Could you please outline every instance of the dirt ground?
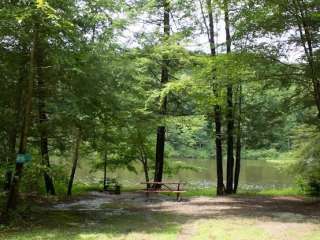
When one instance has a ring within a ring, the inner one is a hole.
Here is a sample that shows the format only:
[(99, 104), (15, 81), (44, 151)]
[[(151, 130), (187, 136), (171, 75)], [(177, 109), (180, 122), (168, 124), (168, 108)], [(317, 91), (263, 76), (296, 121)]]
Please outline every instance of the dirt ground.
[(170, 240), (204, 240), (208, 239), (217, 240), (320, 240), (320, 199), (309, 199), (297, 197), (265, 197), (259, 196), (197, 197), (183, 198), (181, 202), (176, 201), (174, 196), (168, 196), (157, 194), (147, 197), (142, 193), (123, 193), (119, 195), (112, 195), (100, 192), (92, 192), (87, 195), (54, 204), (40, 204), (33, 212), (28, 219), (28, 227), (0, 234), (0, 239), (17, 239), (76, 240), (94, 240), (117, 239), (126, 240), (154, 240), (159, 239)]
[(153, 211), (166, 212), (188, 215), (201, 218), (206, 217), (249, 216), (263, 216), (268, 217), (276, 216), (281, 213), (285, 213), (317, 220), (320, 220), (320, 199), (307, 199), (303, 197), (286, 197), (240, 196), (208, 197), (194, 197), (182, 198), (181, 202), (176, 201), (174, 197), (157, 194), (153, 194), (148, 197), (142, 193), (123, 193), (120, 195), (116, 195), (100, 192), (90, 192), (87, 196), (69, 201), (56, 204), (49, 207), (56, 210), (71, 210), (78, 211), (97, 210), (106, 205), (122, 205), (129, 210), (136, 211), (146, 209)]
[[(240, 224), (244, 223), (253, 224), (267, 232), (271, 236), (275, 236), (275, 239), (301, 239), (304, 234), (314, 231), (316, 235), (319, 231), (319, 240), (320, 238), (320, 201), (294, 197), (264, 197), (260, 196), (250, 197), (237, 196), (225, 197), (197, 197), (185, 198), (178, 202), (172, 197), (157, 194), (147, 197), (142, 193), (124, 193), (120, 195), (112, 195), (105, 193), (92, 192), (87, 198), (67, 203), (60, 203), (51, 207), (56, 210), (91, 211), (110, 207), (108, 211), (111, 215), (118, 215), (127, 214), (131, 212), (151, 212), (168, 213), (177, 216), (181, 218), (182, 227), (179, 232), (177, 239), (185, 240), (190, 239), (198, 233), (196, 221), (211, 220), (228, 220)], [(294, 230), (294, 234), (289, 235), (287, 233)], [(317, 236), (311, 235), (317, 240)]]

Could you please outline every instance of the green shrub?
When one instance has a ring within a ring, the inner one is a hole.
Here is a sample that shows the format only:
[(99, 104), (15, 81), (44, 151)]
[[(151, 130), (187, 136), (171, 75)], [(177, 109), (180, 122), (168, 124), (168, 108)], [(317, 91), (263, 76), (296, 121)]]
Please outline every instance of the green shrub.
[(320, 179), (319, 177), (315, 178), (311, 177), (308, 179), (308, 183), (307, 187), (306, 192), (313, 196), (320, 196)]
[(271, 149), (247, 150), (244, 157), (248, 160), (274, 160), (278, 158), (280, 154), (276, 149), (271, 148)]
[(299, 160), (297, 164), (296, 169), (299, 174), (299, 184), (304, 191), (308, 194), (314, 196), (320, 196), (320, 134), (317, 134), (310, 137), (309, 139), (299, 146), (297, 153)]

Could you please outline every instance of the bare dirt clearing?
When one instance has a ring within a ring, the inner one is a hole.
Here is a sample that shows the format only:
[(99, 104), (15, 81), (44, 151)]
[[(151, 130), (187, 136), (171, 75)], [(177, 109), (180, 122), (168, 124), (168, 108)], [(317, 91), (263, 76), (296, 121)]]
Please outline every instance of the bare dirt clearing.
[(199, 197), (185, 198), (182, 202), (177, 202), (171, 197), (155, 194), (148, 198), (144, 194), (136, 193), (125, 193), (121, 195), (112, 195), (94, 192), (88, 198), (67, 204), (59, 204), (52, 207), (61, 210), (71, 210), (75, 211), (105, 209), (109, 214), (122, 215), (138, 212), (144, 213), (151, 212), (168, 213), (178, 217), (176, 220), (183, 225), (182, 226), (176, 239), (188, 239), (198, 234), (197, 222), (205, 220), (226, 221), (233, 221), (238, 224), (244, 223), (253, 225), (265, 231), (275, 239), (302, 239), (305, 234), (320, 231), (320, 201), (305, 200), (304, 198), (290, 197), (218, 197), (214, 198), (204, 197)]
[[(31, 222), (30, 231), (38, 231), (34, 229), (47, 229), (36, 233), (37, 239), (61, 239), (69, 239), (73, 240), (78, 239), (170, 239), (186, 240), (191, 239), (220, 239), (226, 240), (230, 239), (245, 240), (255, 239), (278, 240), (320, 240), (320, 201), (293, 197), (245, 197), (241, 196), (221, 197), (199, 197), (185, 198), (180, 202), (176, 202), (174, 197), (162, 195), (151, 195), (148, 199), (143, 193), (124, 193), (120, 195), (110, 195), (106, 193), (92, 192), (89, 195), (69, 201), (63, 202), (49, 206), (43, 206), (35, 210)], [(19, 234), (10, 232), (1, 239), (28, 239), (22, 230)], [(47, 217), (44, 222), (43, 216)], [(49, 230), (51, 235), (46, 234)]]
[(288, 221), (288, 218), (294, 217), (295, 221), (304, 221), (305, 217), (316, 220), (320, 219), (320, 199), (306, 199), (302, 197), (265, 197), (259, 196), (249, 197), (239, 196), (217, 197), (197, 197), (185, 198), (180, 202), (175, 201), (175, 198), (159, 194), (154, 194), (148, 197), (141, 193), (124, 193), (120, 195), (111, 195), (107, 193), (92, 192), (87, 196), (71, 202), (59, 203), (50, 207), (50, 209), (66, 211), (71, 210), (73, 211), (98, 210), (104, 209), (110, 206), (114, 207), (118, 205), (125, 208), (130, 211), (145, 210), (176, 213), (177, 214), (189, 215), (194, 218), (215, 217), (235, 217), (239, 216), (254, 217), (272, 217)]

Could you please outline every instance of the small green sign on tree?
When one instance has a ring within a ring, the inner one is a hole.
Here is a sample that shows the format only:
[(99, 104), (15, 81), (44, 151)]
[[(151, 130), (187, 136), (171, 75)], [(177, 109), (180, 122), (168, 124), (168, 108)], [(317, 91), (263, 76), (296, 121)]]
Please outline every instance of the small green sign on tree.
[(32, 160), (32, 156), (29, 154), (17, 154), (16, 163), (24, 164), (30, 162)]

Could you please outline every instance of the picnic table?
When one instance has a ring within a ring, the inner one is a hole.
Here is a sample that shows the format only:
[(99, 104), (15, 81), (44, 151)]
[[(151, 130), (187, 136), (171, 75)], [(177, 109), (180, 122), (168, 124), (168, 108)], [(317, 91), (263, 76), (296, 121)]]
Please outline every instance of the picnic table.
[(107, 193), (119, 195), (121, 192), (121, 187), (117, 180), (113, 178), (106, 178), (105, 182), (104, 183), (104, 191), (109, 192)]
[(178, 182), (141, 182), (141, 184), (145, 184), (145, 185), (149, 186), (153, 185), (153, 187), (142, 190), (149, 196), (149, 193), (176, 193), (177, 197), (177, 201), (180, 201), (181, 199), (181, 193), (187, 192), (181, 189), (181, 186), (186, 183)]

